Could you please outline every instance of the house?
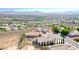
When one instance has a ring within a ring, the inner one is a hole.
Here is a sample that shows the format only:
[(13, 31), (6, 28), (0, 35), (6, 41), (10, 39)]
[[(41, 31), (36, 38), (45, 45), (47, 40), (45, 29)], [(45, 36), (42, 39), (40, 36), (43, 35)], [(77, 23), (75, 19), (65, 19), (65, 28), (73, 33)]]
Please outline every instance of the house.
[(16, 24), (12, 24), (8, 26), (10, 27), (12, 31), (15, 31), (19, 29), (16, 27)]
[(71, 32), (70, 32), (67, 36), (71, 38), (79, 38), (79, 31), (75, 30)]
[(1, 26), (0, 27), (1, 28), (3, 28), (7, 31), (11, 30), (10, 27), (6, 26), (7, 27)]
[(35, 30), (33, 30), (27, 33), (24, 34), (28, 37), (26, 38), (32, 38), (39, 37), (43, 35), (44, 34)]
[(42, 32), (42, 33), (46, 34), (47, 32), (51, 33), (52, 31), (53, 30), (49, 27), (37, 27), (36, 31)]
[(62, 37), (60, 35), (56, 34), (49, 33), (51, 34), (47, 34), (44, 36), (38, 37), (33, 40), (33, 43), (36, 45), (40, 46), (53, 45), (59, 45), (64, 44), (63, 41), (64, 41)]

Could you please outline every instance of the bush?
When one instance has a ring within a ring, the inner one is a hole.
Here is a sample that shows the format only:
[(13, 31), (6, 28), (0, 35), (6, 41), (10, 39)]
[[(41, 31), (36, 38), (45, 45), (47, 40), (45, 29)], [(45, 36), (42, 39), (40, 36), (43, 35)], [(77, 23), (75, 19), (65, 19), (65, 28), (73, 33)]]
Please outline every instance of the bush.
[(18, 49), (21, 49), (27, 45), (31, 45), (32, 44), (31, 41), (30, 42), (27, 38), (26, 40), (26, 35), (24, 34), (23, 33), (18, 44)]
[(0, 28), (0, 32), (6, 32), (6, 29), (4, 28)]
[(77, 29), (79, 32), (79, 27)]
[(74, 39), (74, 41), (79, 42), (79, 39)]

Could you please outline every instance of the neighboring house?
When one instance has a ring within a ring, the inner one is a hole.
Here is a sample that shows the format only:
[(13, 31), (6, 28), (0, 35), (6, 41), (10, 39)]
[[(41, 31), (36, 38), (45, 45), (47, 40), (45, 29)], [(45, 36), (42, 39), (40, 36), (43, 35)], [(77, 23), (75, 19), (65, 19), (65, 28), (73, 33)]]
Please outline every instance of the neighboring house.
[(8, 26), (10, 27), (12, 31), (15, 31), (19, 29), (17, 28), (16, 24), (12, 24)]
[(38, 28), (37, 28), (27, 33), (25, 33), (28, 38), (33, 38), (43, 36), (47, 33), (51, 33), (52, 32), (51, 28), (45, 28), (45, 29), (40, 27)]
[(26, 38), (32, 38), (39, 37), (43, 35), (43, 33), (33, 30), (27, 33), (24, 34), (28, 37)]
[(16, 27), (11, 27), (12, 31), (15, 31), (19, 29)]
[(71, 38), (79, 38), (79, 31), (75, 30), (71, 32), (70, 32), (67, 36)]
[(39, 27), (35, 30), (37, 31), (45, 33), (44, 34), (48, 32), (50, 32), (48, 33), (52, 32), (52, 29), (49, 27)]
[(7, 27), (1, 26), (0, 27), (1, 28), (3, 28), (8, 31), (11, 30), (10, 27), (6, 26)]
[(8, 31), (11, 30), (10, 27), (6, 27), (7, 32)]

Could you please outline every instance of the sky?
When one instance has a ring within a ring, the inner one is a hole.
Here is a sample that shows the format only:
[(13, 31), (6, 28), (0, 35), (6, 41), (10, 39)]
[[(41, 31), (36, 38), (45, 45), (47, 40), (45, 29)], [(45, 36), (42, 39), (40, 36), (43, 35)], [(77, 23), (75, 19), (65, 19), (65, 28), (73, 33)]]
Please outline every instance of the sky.
[(47, 12), (61, 12), (74, 11), (75, 12), (79, 10), (79, 8), (0, 8), (0, 12), (5, 11), (10, 11), (21, 12), (25, 12), (32, 11), (30, 12), (34, 11)]
[[(27, 11), (25, 12), (30, 11), (35, 11), (48, 12), (60, 12), (73, 11), (78, 11), (79, 9), (79, 0), (0, 0), (0, 11), (14, 11), (19, 12), (23, 12)], [(19, 9), (18, 10), (18, 8), (19, 8)]]

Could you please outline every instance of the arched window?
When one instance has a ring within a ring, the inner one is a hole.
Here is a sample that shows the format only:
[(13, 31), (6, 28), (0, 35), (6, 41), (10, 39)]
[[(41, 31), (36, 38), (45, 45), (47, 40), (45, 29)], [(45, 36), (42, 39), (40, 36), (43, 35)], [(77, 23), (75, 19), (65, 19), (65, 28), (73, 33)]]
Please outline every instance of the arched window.
[(41, 44), (39, 41), (38, 43), (39, 47)]
[(35, 43), (37, 44), (38, 43), (38, 39), (36, 37)]
[(44, 45), (42, 41), (41, 43), (42, 47)]
[(57, 39), (56, 42), (57, 46), (59, 44), (58, 40), (60, 39)]
[(62, 43), (64, 44), (64, 43), (64, 37), (62, 41), (63, 41)]
[(54, 45), (53, 40), (52, 41), (52, 45)]
[(49, 45), (49, 41), (47, 41), (47, 45)]
[(53, 45), (53, 40), (51, 40), (50, 43), (50, 45)]
[(46, 44), (46, 42), (44, 42), (44, 47)]
[(63, 39), (61, 39), (61, 44), (63, 44)]

